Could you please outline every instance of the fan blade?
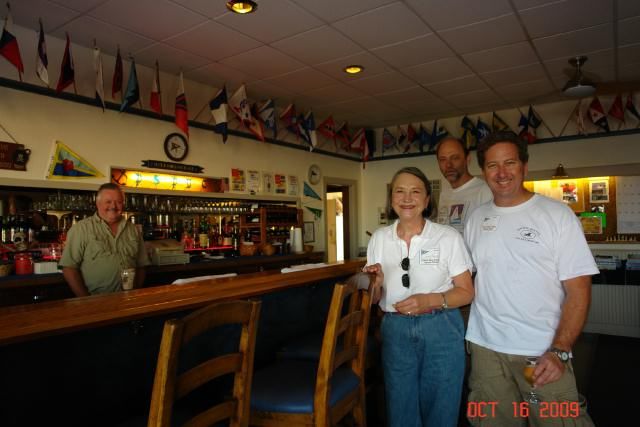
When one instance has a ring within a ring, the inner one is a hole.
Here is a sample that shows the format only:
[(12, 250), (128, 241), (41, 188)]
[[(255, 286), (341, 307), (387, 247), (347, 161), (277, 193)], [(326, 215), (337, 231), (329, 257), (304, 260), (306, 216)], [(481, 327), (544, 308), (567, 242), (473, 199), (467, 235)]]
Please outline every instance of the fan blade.
[(640, 81), (629, 81), (627, 82), (600, 82), (596, 84), (596, 95), (600, 96), (618, 94), (631, 92), (640, 91)]

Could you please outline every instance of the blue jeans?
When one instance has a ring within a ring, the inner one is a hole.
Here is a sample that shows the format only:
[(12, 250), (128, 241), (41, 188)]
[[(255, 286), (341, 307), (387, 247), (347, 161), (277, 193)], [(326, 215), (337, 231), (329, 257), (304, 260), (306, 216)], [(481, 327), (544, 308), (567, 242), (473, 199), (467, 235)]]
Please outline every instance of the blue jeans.
[(386, 394), (388, 423), (392, 427), (436, 427), (457, 426), (465, 364), (464, 341), (464, 328), (462, 319), (458, 308), (416, 316), (409, 316), (394, 314), (386, 314), (383, 318), (381, 326), (382, 342), (382, 359)]

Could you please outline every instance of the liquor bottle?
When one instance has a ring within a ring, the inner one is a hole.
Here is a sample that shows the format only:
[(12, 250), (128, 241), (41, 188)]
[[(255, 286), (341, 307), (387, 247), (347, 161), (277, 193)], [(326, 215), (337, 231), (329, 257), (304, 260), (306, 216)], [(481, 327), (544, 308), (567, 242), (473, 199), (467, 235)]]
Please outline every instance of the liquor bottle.
[(232, 244), (232, 256), (236, 257), (240, 255), (239, 248), (239, 234), (236, 227), (234, 225), (231, 236)]
[[(4, 220), (0, 215), (0, 243), (5, 243), (7, 242), (7, 238), (8, 232), (7, 224)], [(7, 220), (8, 222), (8, 217)]]

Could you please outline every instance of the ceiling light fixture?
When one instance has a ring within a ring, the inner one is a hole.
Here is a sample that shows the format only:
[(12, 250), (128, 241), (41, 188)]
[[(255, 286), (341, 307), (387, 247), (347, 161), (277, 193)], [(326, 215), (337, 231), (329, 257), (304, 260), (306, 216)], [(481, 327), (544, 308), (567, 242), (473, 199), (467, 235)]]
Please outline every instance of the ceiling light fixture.
[(568, 175), (565, 170), (562, 164), (560, 162), (557, 167), (552, 178), (555, 179), (564, 178), (568, 178)]
[(254, 12), (258, 6), (256, 2), (251, 0), (240, 1), (238, 0), (231, 0), (226, 3), (227, 8), (231, 11), (238, 14), (246, 14)]
[(588, 97), (594, 94), (596, 89), (594, 84), (582, 75), (581, 66), (589, 59), (585, 56), (577, 56), (577, 57), (569, 59), (569, 63), (576, 69), (574, 76), (566, 83), (563, 89), (563, 93), (567, 96), (578, 98)]
[(357, 65), (353, 64), (355, 65), (350, 65), (345, 67), (343, 70), (345, 73), (352, 74), (357, 74), (363, 71), (364, 69), (364, 67), (360, 65)]

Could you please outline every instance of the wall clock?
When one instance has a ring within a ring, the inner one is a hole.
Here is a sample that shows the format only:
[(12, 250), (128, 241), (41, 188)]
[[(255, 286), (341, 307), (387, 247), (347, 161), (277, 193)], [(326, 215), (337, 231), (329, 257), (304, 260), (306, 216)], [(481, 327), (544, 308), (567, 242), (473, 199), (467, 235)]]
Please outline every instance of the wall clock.
[(168, 158), (174, 161), (182, 161), (187, 156), (189, 147), (187, 140), (182, 134), (178, 133), (171, 133), (165, 138), (164, 145), (164, 151)]
[(308, 178), (309, 182), (313, 185), (315, 185), (319, 183), (321, 179), (321, 171), (319, 166), (315, 164), (313, 164), (309, 167), (308, 174)]

